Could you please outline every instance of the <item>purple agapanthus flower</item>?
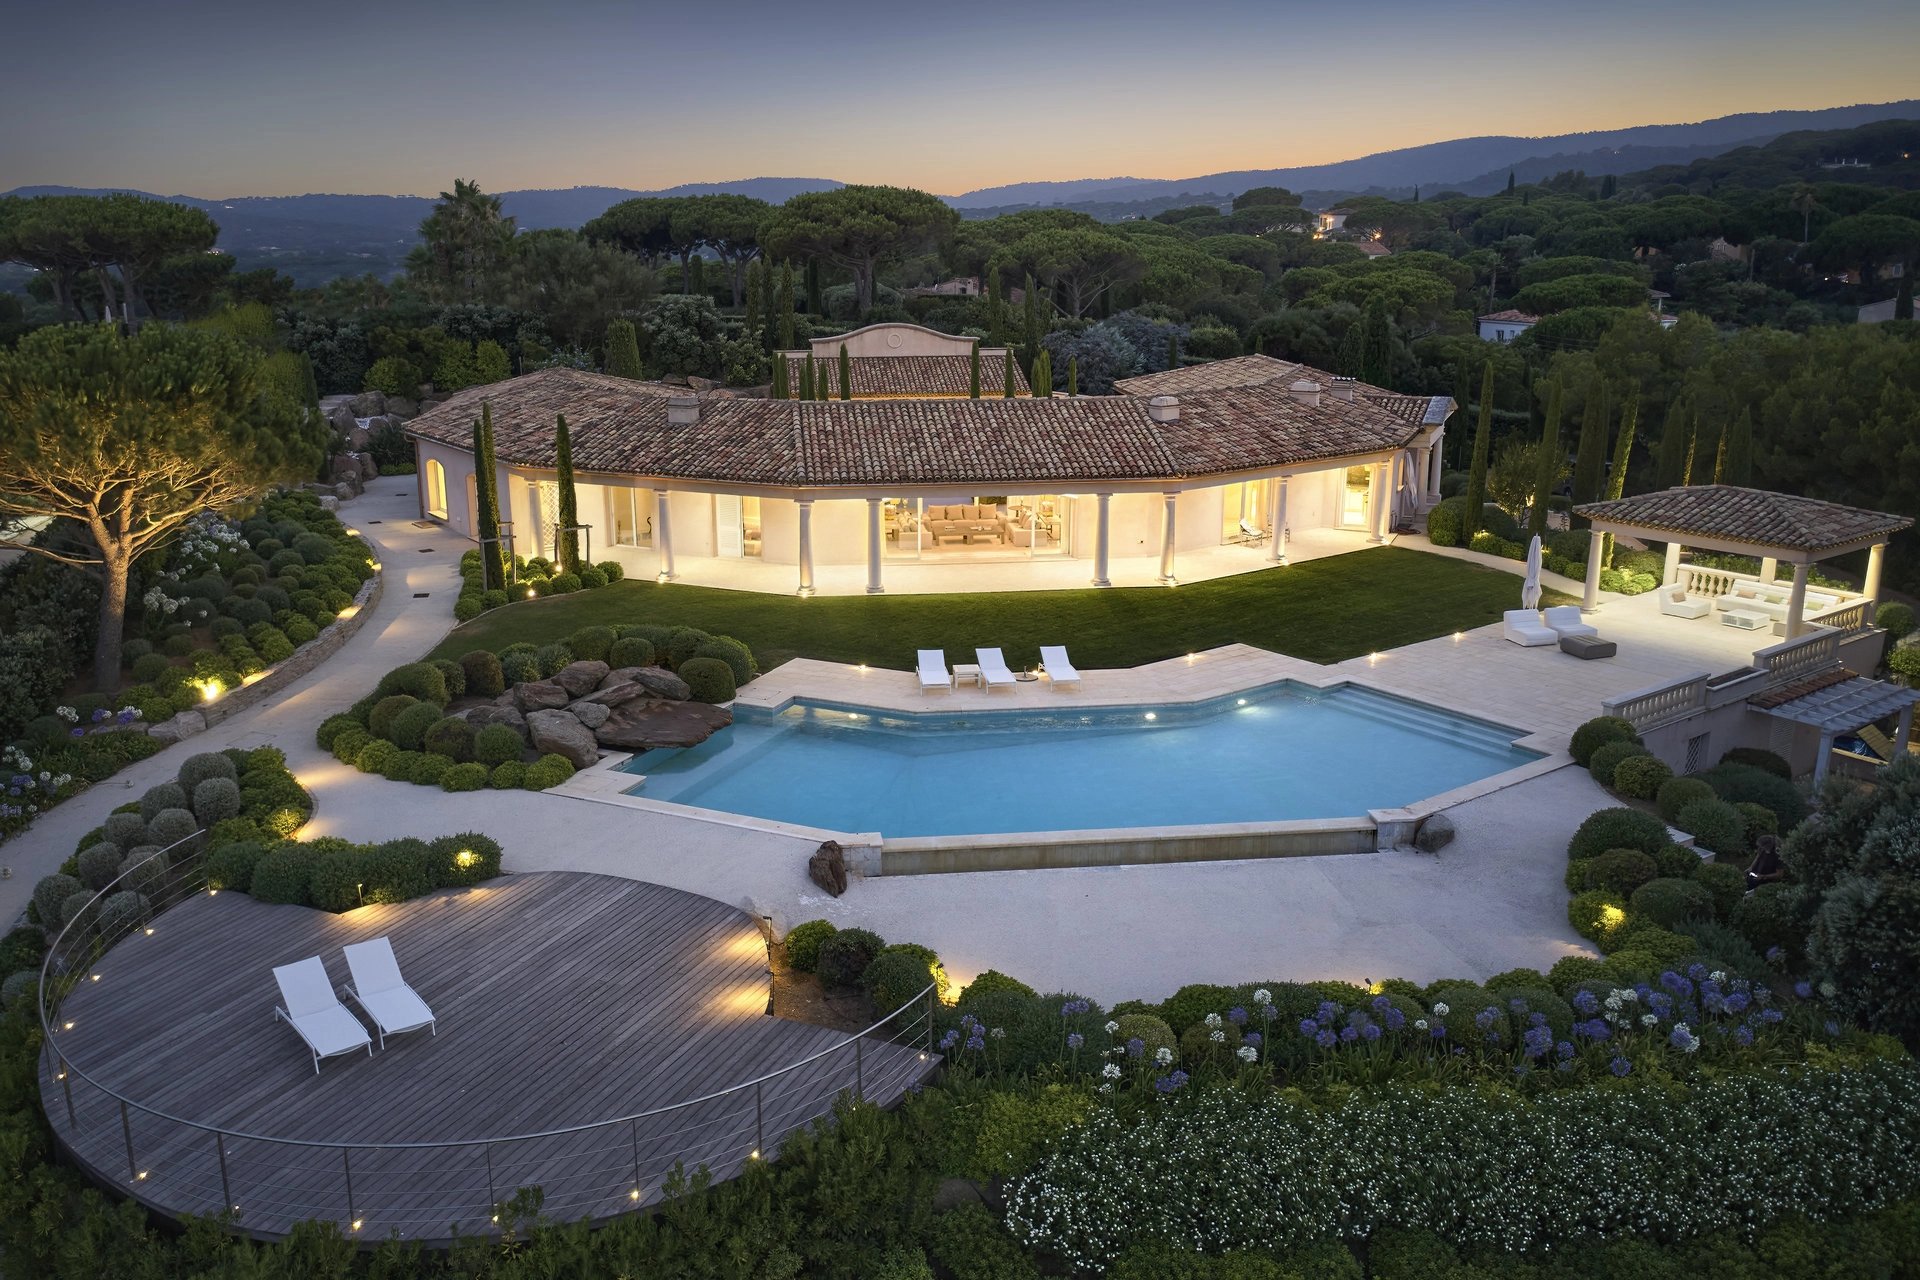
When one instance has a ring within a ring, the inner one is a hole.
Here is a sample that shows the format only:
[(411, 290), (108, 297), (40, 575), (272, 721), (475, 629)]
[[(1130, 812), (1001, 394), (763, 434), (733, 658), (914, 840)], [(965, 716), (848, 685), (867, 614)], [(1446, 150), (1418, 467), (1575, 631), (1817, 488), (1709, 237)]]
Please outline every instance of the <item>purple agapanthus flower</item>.
[(1242, 1007), (1236, 1006), (1228, 1010), (1226, 1017), (1228, 1022), (1236, 1026), (1244, 1026), (1248, 1019), (1247, 1011)]
[(1177, 1069), (1167, 1075), (1155, 1078), (1154, 1086), (1156, 1091), (1166, 1095), (1178, 1090), (1188, 1082), (1190, 1076), (1185, 1072)]
[(1243, 1038), (1243, 1043), (1250, 1046), (1259, 1047), (1263, 1042), (1263, 1038), (1260, 1032), (1248, 1032)]
[(1334, 1032), (1329, 1029), (1323, 1029), (1316, 1034), (1315, 1041), (1321, 1048), (1332, 1048), (1338, 1042)]
[(1358, 1039), (1359, 1033), (1355, 1026), (1350, 1025), (1342, 1028), (1339, 1034), (1340, 1041), (1351, 1043)]
[(1084, 1036), (1076, 1032), (1068, 1035), (1066, 1039), (1066, 1044), (1069, 1050), (1078, 1051), (1084, 1044)]
[(1369, 1022), (1360, 1028), (1360, 1036), (1370, 1042), (1380, 1039), (1382, 1033), (1381, 1028), (1376, 1024)]
[(1090, 1009), (1090, 1003), (1082, 999), (1076, 999), (1065, 1002), (1060, 1009), (1062, 1017), (1086, 1014)]
[(1320, 1024), (1312, 1018), (1303, 1018), (1299, 1024), (1300, 1031), (1307, 1036), (1316, 1036), (1321, 1029)]
[(1129, 1039), (1126, 1043), (1126, 1049), (1129, 1057), (1137, 1059), (1143, 1057), (1145, 1048), (1144, 1042), (1141, 1038), (1135, 1037)]
[(1609, 1070), (1615, 1077), (1624, 1077), (1631, 1073), (1632, 1067), (1630, 1060), (1617, 1054), (1611, 1060), (1609, 1064)]

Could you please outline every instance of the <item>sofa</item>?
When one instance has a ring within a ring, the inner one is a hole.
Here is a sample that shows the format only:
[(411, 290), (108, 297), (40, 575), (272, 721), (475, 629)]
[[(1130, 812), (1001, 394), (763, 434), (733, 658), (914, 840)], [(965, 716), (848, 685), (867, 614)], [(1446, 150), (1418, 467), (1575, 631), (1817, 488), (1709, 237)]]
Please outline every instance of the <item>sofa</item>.
[(1676, 583), (1658, 589), (1661, 614), (1688, 619), (1695, 619), (1707, 616), (1712, 610), (1712, 603), (1706, 599), (1689, 597), (1684, 585)]
[(1507, 641), (1526, 647), (1554, 646), (1558, 644), (1559, 636), (1557, 632), (1544, 624), (1539, 611), (1529, 609), (1507, 610), (1503, 615), (1503, 636)]
[(997, 504), (955, 504), (939, 506), (928, 505), (924, 510), (924, 520), (930, 539), (937, 543), (954, 542), (970, 542), (983, 539), (998, 543), (1004, 539), (1002, 508)]
[[(1789, 587), (1778, 585), (1764, 585), (1758, 582), (1741, 582), (1717, 598), (1716, 605), (1722, 611), (1745, 610), (1764, 614), (1778, 623), (1786, 620), (1791, 592)], [(1810, 617), (1840, 604), (1840, 598), (1810, 588), (1805, 594), (1803, 616)]]

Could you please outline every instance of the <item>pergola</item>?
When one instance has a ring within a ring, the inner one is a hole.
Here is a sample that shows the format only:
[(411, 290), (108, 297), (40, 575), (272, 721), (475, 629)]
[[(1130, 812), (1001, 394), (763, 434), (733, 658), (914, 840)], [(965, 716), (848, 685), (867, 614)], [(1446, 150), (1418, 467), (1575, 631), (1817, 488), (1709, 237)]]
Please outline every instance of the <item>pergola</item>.
[(1817, 784), (1824, 779), (1837, 735), (1856, 731), (1897, 713), (1899, 717), (1893, 760), (1903, 758), (1911, 740), (1915, 705), (1920, 702), (1920, 690), (1860, 676), (1843, 668), (1796, 686), (1792, 685), (1749, 700), (1749, 705), (1774, 717), (1818, 729), (1820, 740), (1813, 781)]
[[(1857, 508), (1804, 497), (1728, 485), (1703, 485), (1671, 489), (1575, 507), (1576, 513), (1587, 518), (1596, 533), (1622, 534), (1667, 544), (1662, 585), (1676, 581), (1683, 546), (1759, 558), (1761, 581), (1772, 582), (1780, 562), (1794, 566), (1785, 627), (1788, 640), (1801, 635), (1809, 570), (1813, 564), (1863, 549), (1870, 553), (1863, 585), (1870, 620), (1878, 600), (1885, 548), (1891, 535), (1912, 526), (1911, 517)], [(1590, 540), (1583, 609), (1597, 609), (1603, 538)]]

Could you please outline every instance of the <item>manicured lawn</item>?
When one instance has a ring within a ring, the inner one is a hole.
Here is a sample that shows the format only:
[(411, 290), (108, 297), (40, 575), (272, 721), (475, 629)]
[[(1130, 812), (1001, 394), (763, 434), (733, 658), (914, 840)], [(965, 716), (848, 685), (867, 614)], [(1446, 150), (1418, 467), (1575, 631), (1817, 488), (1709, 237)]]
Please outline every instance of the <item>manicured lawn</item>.
[[(999, 645), (1015, 668), (1037, 662), (1040, 644), (1065, 643), (1081, 668), (1129, 667), (1237, 641), (1325, 664), (1490, 623), (1519, 603), (1519, 576), (1418, 551), (1378, 548), (1179, 587), (965, 594), (822, 597), (813, 599), (627, 580), (600, 590), (519, 603), (489, 612), (453, 632), (432, 655), (451, 658), (473, 649), (562, 639), (582, 625), (648, 622), (691, 626), (737, 637), (751, 646), (764, 670), (796, 656), (911, 670), (916, 648), (945, 648), (951, 661), (964, 661), (974, 647)], [(1569, 602), (1549, 591), (1550, 603)]]

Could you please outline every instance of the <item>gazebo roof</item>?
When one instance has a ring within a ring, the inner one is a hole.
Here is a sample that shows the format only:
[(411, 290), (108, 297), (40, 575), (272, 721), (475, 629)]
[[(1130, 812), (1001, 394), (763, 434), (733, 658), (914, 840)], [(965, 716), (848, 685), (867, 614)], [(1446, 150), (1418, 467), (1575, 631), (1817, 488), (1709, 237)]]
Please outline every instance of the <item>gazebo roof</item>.
[(1678, 488), (1578, 506), (1575, 511), (1596, 523), (1652, 533), (1677, 535), (1680, 540), (1744, 544), (1814, 558), (1881, 541), (1913, 524), (1911, 517), (1845, 506), (1821, 500), (1730, 485), (1705, 485)]
[[(1772, 716), (1817, 728), (1823, 733), (1849, 732), (1871, 724), (1920, 702), (1920, 690), (1861, 676), (1843, 670), (1838, 673), (1843, 678), (1767, 706), (1758, 699), (1750, 699), (1750, 704)], [(1790, 686), (1781, 693), (1794, 692)]]

